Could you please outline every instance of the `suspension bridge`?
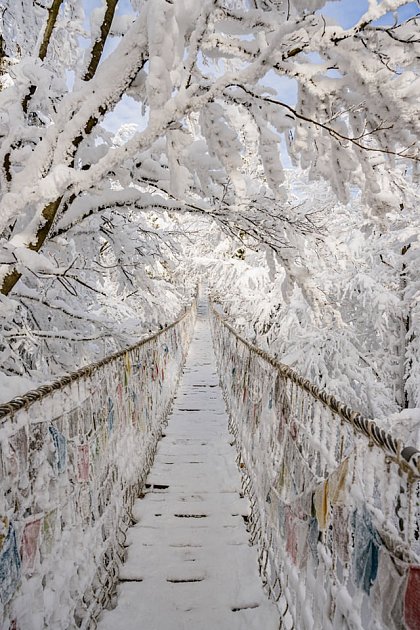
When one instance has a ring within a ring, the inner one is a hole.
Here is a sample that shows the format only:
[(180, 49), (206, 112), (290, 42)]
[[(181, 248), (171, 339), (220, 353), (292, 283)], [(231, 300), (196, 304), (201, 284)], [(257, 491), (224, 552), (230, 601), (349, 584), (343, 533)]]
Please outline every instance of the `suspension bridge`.
[(240, 336), (203, 297), (170, 326), (131, 347), (0, 406), (0, 626), (8, 630), (83, 628), (165, 630), (262, 629), (266, 630), (391, 629), (420, 629), (420, 548), (418, 518), (420, 466), (420, 452), (329, 395)]

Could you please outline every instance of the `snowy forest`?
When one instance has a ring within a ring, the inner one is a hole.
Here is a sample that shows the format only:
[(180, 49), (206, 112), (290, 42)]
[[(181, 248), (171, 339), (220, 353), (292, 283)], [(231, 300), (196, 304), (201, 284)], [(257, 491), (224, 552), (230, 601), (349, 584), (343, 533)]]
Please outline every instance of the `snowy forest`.
[[(241, 630), (419, 630), (419, 609), (420, 347), (420, 4), (403, 0), (5, 0), (0, 0), (0, 626), (6, 630), (139, 629), (195, 628)], [(171, 596), (187, 581), (190, 594), (202, 581), (208, 591), (178, 617), (180, 598)], [(160, 600), (153, 581), (161, 570)], [(226, 612), (212, 609), (213, 596)]]
[(418, 176), (419, 172), (419, 25), (416, 5), (402, 0), (371, 1), (343, 26), (326, 10), (337, 3), (262, 0), (208, 1), (120, 0), (32, 2), (21, 0), (2, 3), (0, 123), (1, 233), (1, 385), (3, 400), (129, 343), (174, 318), (190, 296), (198, 279), (207, 283), (231, 319), (254, 341), (370, 417), (385, 418), (419, 404)]
[(40, 2), (2, 0), (1, 9), (0, 177), (1, 181), (1, 387), (3, 400), (123, 346), (173, 319), (189, 299), (198, 280), (207, 283), (233, 322), (258, 344), (369, 416), (384, 419), (419, 404), (418, 176), (419, 172), (419, 21), (416, 4), (400, 0), (363, 3), (340, 23), (331, 8), (343, 3), (291, 0), (216, 0), (207, 2), (151, 0), (56, 0)]

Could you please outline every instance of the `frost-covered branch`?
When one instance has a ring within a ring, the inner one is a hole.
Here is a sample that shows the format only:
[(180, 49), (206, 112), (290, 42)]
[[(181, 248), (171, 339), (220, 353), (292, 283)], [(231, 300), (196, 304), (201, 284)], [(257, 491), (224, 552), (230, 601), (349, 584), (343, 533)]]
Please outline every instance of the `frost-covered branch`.
[[(127, 9), (127, 3), (107, 0), (89, 16), (83, 0), (53, 0), (47, 5), (8, 0), (2, 15), (0, 117), (0, 313), (8, 356), (4, 358), (7, 369), (47, 370), (54, 360), (44, 360), (40, 347), (30, 338), (12, 337), (24, 329), (69, 330), (74, 337), (84, 337), (90, 352), (97, 352), (94, 341), (102, 322), (119, 322), (123, 316), (134, 338), (146, 323), (158, 322), (163, 306), (167, 316), (176, 311), (193, 282), (193, 261), (209, 258), (221, 265), (236, 295), (238, 269), (263, 257), (264, 290), (272, 296), (272, 313), (248, 311), (254, 333), (266, 330), (287, 333), (299, 324), (309, 348), (319, 334), (320, 359), (314, 357), (314, 348), (306, 353), (321, 376), (338, 365), (329, 359), (332, 344), (348, 349), (358, 366), (369, 372), (369, 387), (375, 389), (375, 379), (391, 382), (395, 364), (382, 358), (387, 339), (397, 340), (403, 355), (416, 365), (415, 302), (417, 293), (409, 282), (405, 288), (392, 284), (400, 266), (371, 263), (380, 278), (373, 291), (369, 272), (352, 284), (355, 243), (337, 242), (334, 254), (325, 251), (330, 227), (342, 209), (357, 199), (358, 225), (362, 223), (376, 247), (382, 234), (396, 258), (409, 237), (400, 224), (400, 214), (410, 217), (418, 201), (420, 119), (418, 65), (419, 51), (418, 16), (402, 18), (403, 0), (371, 1), (364, 15), (348, 28), (332, 22), (320, 1), (312, 11), (299, 1), (237, 0), (186, 1), (144, 0)], [(73, 346), (50, 339), (43, 350), (65, 366)], [(409, 341), (403, 348), (401, 331), (395, 323), (410, 303)], [(367, 294), (375, 303), (377, 322), (366, 325), (363, 313)], [(133, 120), (117, 134), (111, 132), (122, 107)], [(378, 26), (376, 21), (396, 10), (399, 20), (390, 26)], [(352, 333), (369, 330), (369, 340), (358, 347)], [(406, 255), (408, 273), (414, 274), (414, 244)], [(357, 390), (355, 373), (349, 369), (348, 395)], [(396, 216), (402, 243), (391, 240)], [(345, 343), (327, 331), (332, 325), (343, 332)], [(252, 299), (259, 285), (248, 268)], [(87, 320), (76, 318), (81, 303), (86, 304)], [(349, 230), (354, 228), (349, 212), (342, 221)], [(13, 296), (36, 293), (40, 301)], [(109, 350), (114, 342), (109, 337), (100, 349)], [(405, 380), (412, 393), (416, 380)], [(360, 264), (367, 271), (368, 255)], [(353, 288), (349, 299), (345, 283)], [(49, 303), (67, 308), (47, 308)]]

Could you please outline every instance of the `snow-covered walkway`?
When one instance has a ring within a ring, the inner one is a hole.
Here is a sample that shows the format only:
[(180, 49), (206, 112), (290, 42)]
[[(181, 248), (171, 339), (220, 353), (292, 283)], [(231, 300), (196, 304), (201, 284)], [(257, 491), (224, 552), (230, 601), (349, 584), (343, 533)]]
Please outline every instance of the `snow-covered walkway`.
[(228, 422), (216, 372), (215, 361), (207, 316), (207, 304), (203, 301), (199, 306), (198, 320), (175, 405), (164, 437), (160, 443), (154, 466), (149, 476), (145, 496), (136, 501), (133, 512), (136, 524), (127, 531), (127, 559), (121, 571), (116, 609), (105, 612), (99, 624), (99, 630), (277, 630), (279, 625), (277, 609), (266, 597), (258, 574), (256, 548), (249, 546), (245, 522), (248, 511), (248, 501), (241, 497), (240, 476), (235, 463), (235, 453), (227, 427)]

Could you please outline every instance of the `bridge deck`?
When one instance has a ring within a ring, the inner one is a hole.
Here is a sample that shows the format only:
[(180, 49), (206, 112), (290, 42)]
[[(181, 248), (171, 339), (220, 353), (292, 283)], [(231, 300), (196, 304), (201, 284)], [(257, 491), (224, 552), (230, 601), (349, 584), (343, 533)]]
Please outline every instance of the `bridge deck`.
[(117, 604), (113, 610), (104, 612), (98, 630), (277, 630), (279, 622), (277, 609), (265, 596), (258, 573), (256, 549), (249, 546), (245, 522), (249, 507), (247, 500), (241, 497), (240, 476), (235, 464), (235, 453), (227, 427), (227, 418), (215, 368), (215, 361), (207, 318), (207, 307), (204, 303), (199, 306), (198, 321), (172, 415), (164, 437), (160, 443), (154, 466), (148, 478), (145, 496), (135, 502), (133, 513), (137, 523), (127, 531), (127, 558), (120, 575)]

